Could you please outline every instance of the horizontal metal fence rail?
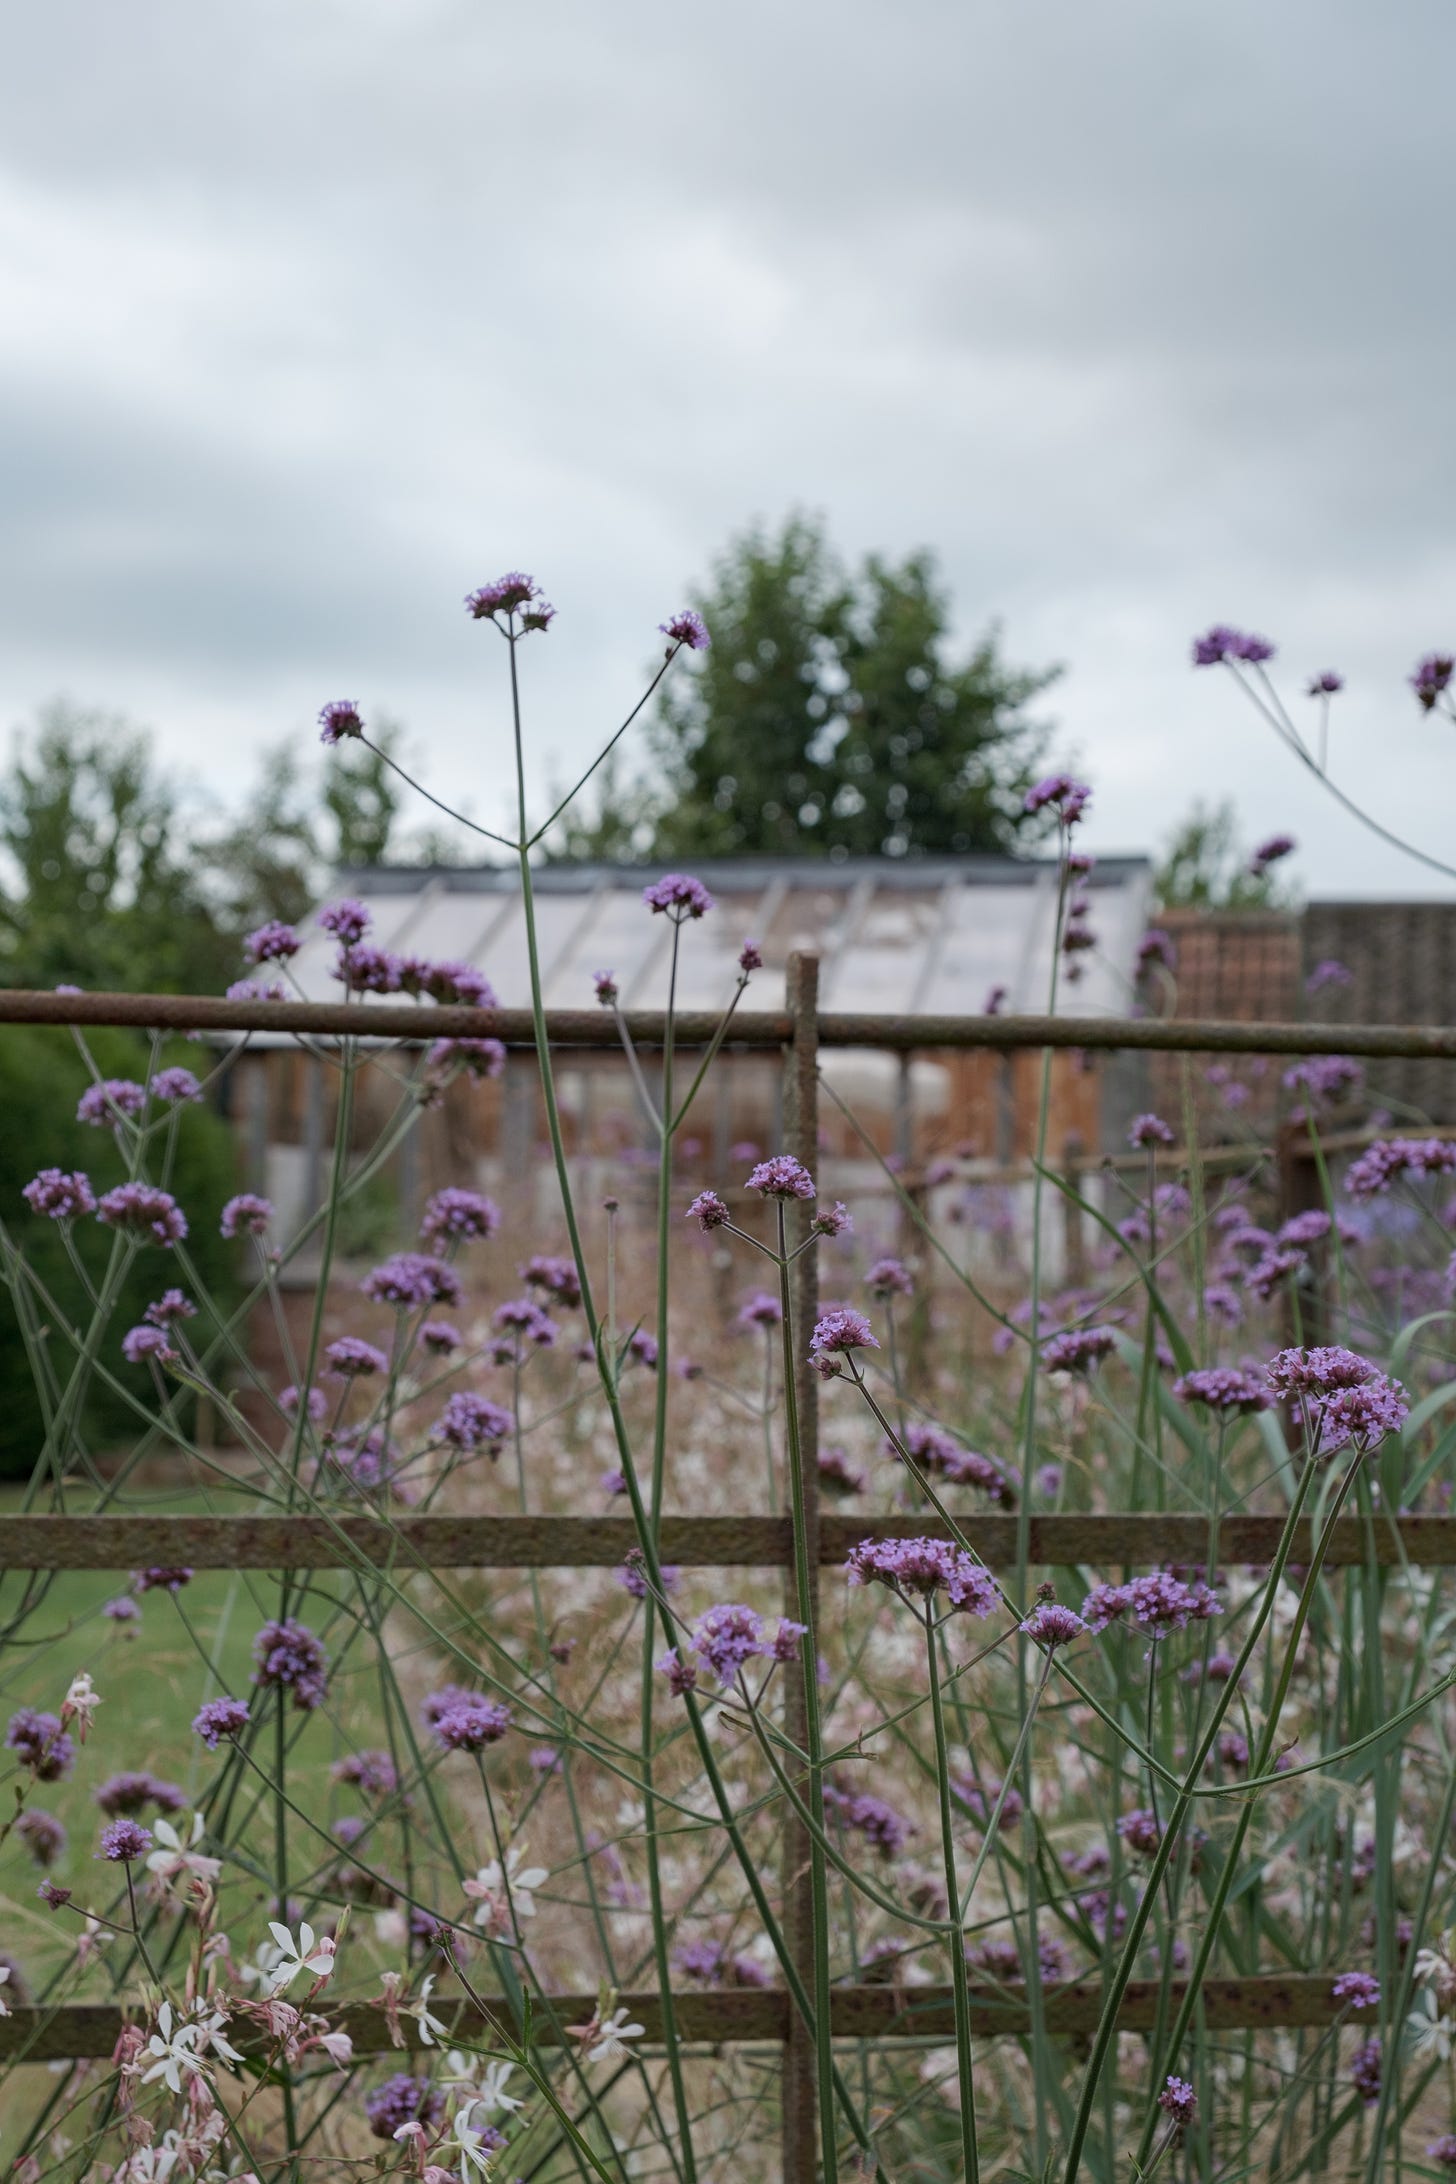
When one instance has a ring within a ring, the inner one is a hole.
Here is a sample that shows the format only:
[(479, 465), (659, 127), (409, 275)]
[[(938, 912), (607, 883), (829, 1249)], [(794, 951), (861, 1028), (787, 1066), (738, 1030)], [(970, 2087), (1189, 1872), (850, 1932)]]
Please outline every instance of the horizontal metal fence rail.
[[(1332, 1993), (1333, 1973), (1206, 1980), (1200, 1991), (1202, 2016), (1210, 2030), (1327, 2025), (1343, 2013)], [(951, 1988), (866, 1985), (836, 1989), (832, 2007), (832, 2034), (843, 2039), (949, 2039), (955, 2030)], [(112, 2004), (72, 2004), (55, 2008), (15, 2007), (0, 2023), (0, 2058), (40, 2061), (110, 2057), (128, 2014)], [(751, 2041), (784, 2042), (789, 2029), (790, 1999), (786, 1991), (675, 1991), (673, 2005), (679, 2040), (710, 2046)], [(1082, 2037), (1096, 2030), (1103, 2004), (1100, 1981), (1081, 1980), (1043, 1990), (1042, 2015), (1048, 2033)], [(971, 1989), (972, 2031), (979, 2037), (1024, 2035), (1031, 2029), (1029, 2007), (1006, 1990)], [(1183, 1983), (1130, 1982), (1117, 2020), (1122, 2031), (1152, 2030), (1162, 2010), (1175, 2009), (1187, 1991)], [(330, 2024), (349, 2033), (359, 2054), (386, 2054), (394, 2044), (384, 2011), (372, 2004), (351, 2004), (330, 2013)], [(595, 1994), (547, 1997), (555, 2024), (539, 2002), (532, 2013), (532, 2036), (544, 2044), (561, 2045), (563, 2029), (589, 2023), (599, 2004)], [(431, 2011), (452, 2033), (488, 2032), (493, 2026), (517, 2036), (520, 2028), (507, 2003), (492, 1997), (486, 2017), (471, 2005), (432, 2000)], [(662, 2038), (663, 2010), (655, 1991), (617, 1996), (648, 2042)], [(405, 2045), (416, 2050), (422, 2045), (418, 2027), (406, 2013), (398, 2024)], [(229, 2037), (244, 2044), (238, 2021), (229, 2025)]]
[[(1383, 1058), (1456, 1059), (1456, 1028), (1080, 1017), (826, 1013), (817, 1016), (819, 1045), (902, 1051), (1039, 1048), (1271, 1054), (1343, 1054)], [(424, 1042), (443, 1037), (493, 1037), (514, 1048), (534, 1045), (534, 1024), (529, 1010), (381, 1003), (242, 1002), (207, 996), (89, 994), (0, 990), (0, 1023), (126, 1026), (150, 1030), (315, 1034)], [(548, 1010), (545, 1024), (553, 1047), (614, 1050), (620, 1043), (619, 1019), (612, 1011)], [(794, 1017), (789, 1011), (740, 1011), (734, 1015), (727, 1044), (736, 1049), (781, 1049), (794, 1037)], [(677, 1012), (674, 1042), (684, 1048), (706, 1046), (722, 1029), (721, 1012)], [(646, 1048), (663, 1044), (666, 1019), (661, 1012), (629, 1011), (621, 1018), (633, 1040)]]
[[(630, 1517), (403, 1515), (390, 1521), (356, 1516), (35, 1515), (0, 1517), (0, 1571), (130, 1570), (156, 1565), (197, 1569), (320, 1570), (399, 1565), (494, 1570), (611, 1567), (622, 1564), (638, 1537)], [(1209, 1522), (1199, 1515), (1106, 1513), (1033, 1516), (1029, 1560), (1033, 1566), (1057, 1568), (1204, 1562), (1209, 1552)], [(663, 1517), (659, 1545), (665, 1561), (693, 1568), (785, 1568), (793, 1561), (789, 1519), (751, 1516)], [(1358, 1516), (1338, 1519), (1326, 1561), (1341, 1565), (1456, 1567), (1456, 1516), (1405, 1516), (1364, 1522)], [(865, 1537), (952, 1537), (946, 1522), (936, 1515), (849, 1516), (825, 1513), (821, 1520), (820, 1563), (835, 1566)], [(1284, 1527), (1279, 1516), (1241, 1515), (1220, 1519), (1216, 1543), (1220, 1562), (1259, 1565), (1271, 1561)], [(1007, 1568), (1017, 1561), (1016, 1518), (967, 1514), (957, 1528), (988, 1567)], [(1297, 1527), (1292, 1559), (1297, 1566), (1313, 1552), (1313, 1525), (1307, 1520)]]

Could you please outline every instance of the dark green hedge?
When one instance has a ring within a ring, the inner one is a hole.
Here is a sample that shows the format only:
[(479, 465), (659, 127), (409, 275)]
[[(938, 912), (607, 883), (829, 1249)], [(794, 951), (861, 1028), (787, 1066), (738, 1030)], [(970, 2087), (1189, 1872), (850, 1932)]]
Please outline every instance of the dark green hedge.
[[(40, 1168), (83, 1169), (99, 1194), (126, 1176), (112, 1133), (75, 1121), (76, 1104), (90, 1080), (70, 1033), (45, 1027), (2, 1026), (0, 1032), (0, 1211), (7, 1230), (73, 1325), (87, 1325), (90, 1308), (54, 1224), (32, 1214), (20, 1194)], [(189, 1105), (182, 1114), (169, 1185), (189, 1219), (187, 1247), (213, 1296), (224, 1309), (237, 1298), (244, 1270), (243, 1246), (224, 1242), (217, 1231), (220, 1207), (239, 1188), (234, 1140), (225, 1119), (211, 1108)], [(10, 1290), (3, 1286), (0, 1299), (0, 1479), (28, 1478), (43, 1438), (43, 1415)], [(148, 1401), (153, 1385), (149, 1369), (122, 1361), (120, 1339), (165, 1287), (184, 1284), (172, 1251), (146, 1246), (136, 1256), (100, 1354), (118, 1377)], [(139, 1422), (114, 1389), (95, 1387), (82, 1419), (87, 1445), (95, 1452), (125, 1447), (136, 1437)], [(101, 1030), (88, 1034), (88, 1043), (103, 1076), (144, 1080), (151, 1044), (127, 1033)], [(80, 1256), (93, 1278), (102, 1271), (111, 1247), (112, 1233), (88, 1219), (75, 1227)], [(217, 1058), (208, 1048), (175, 1042), (163, 1057), (204, 1077)], [(72, 1356), (66, 1339), (51, 1334), (49, 1344), (56, 1377), (64, 1382)], [(205, 1338), (206, 1316), (191, 1324)]]

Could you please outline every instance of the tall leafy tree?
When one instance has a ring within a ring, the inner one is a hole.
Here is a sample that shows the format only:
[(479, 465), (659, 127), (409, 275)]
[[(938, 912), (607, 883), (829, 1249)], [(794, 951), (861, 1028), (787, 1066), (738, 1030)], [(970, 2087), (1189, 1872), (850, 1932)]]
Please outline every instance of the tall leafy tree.
[(1001, 659), (994, 634), (959, 661), (951, 654), (949, 603), (928, 552), (896, 564), (876, 556), (846, 574), (817, 523), (796, 514), (773, 536), (757, 528), (734, 542), (716, 568), (711, 587), (694, 600), (712, 632), (712, 647), (669, 677), (653, 729), (663, 787), (646, 846), (657, 857), (749, 853), (921, 855), (1009, 847), (1026, 828), (1020, 802), (1044, 737), (1026, 708), (1057, 672), (1012, 670)]

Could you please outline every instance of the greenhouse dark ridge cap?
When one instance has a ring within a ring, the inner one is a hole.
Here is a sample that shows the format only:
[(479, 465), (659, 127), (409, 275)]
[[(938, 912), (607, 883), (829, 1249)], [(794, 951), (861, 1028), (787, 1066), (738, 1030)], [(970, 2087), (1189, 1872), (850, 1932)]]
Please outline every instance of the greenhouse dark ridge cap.
[[(830, 1011), (816, 1019), (819, 1045), (893, 1051), (1059, 1049), (1365, 1055), (1370, 1057), (1456, 1059), (1456, 1027), (1358, 1025), (1189, 1019), (895, 1014)], [(442, 1038), (495, 1037), (508, 1046), (532, 1047), (535, 1032), (530, 1010), (437, 1005), (238, 1001), (216, 996), (93, 993), (76, 995), (0, 989), (0, 1023), (85, 1025), (295, 1035), (309, 1032), (422, 1043)], [(616, 1049), (621, 1021), (639, 1045), (661, 1045), (667, 1021), (662, 1011), (628, 1011), (620, 1020), (611, 1011), (547, 1010), (547, 1036), (560, 1047)], [(779, 1048), (794, 1036), (789, 1011), (738, 1011), (726, 1043), (735, 1048)], [(722, 1011), (680, 1011), (675, 1020), (675, 1041), (683, 1047), (707, 1044), (722, 1027)]]
[[(806, 889), (845, 890), (869, 876), (890, 889), (927, 890), (951, 883), (1031, 887), (1060, 861), (1054, 856), (1015, 856), (983, 851), (897, 859), (867, 854), (835, 859), (777, 854), (692, 860), (693, 874), (726, 894), (761, 892), (765, 883), (782, 877)], [(415, 893), (433, 885), (448, 893), (502, 893), (519, 889), (519, 867), (517, 865), (339, 866), (334, 873), (330, 891), (354, 888), (367, 895)], [(662, 860), (640, 864), (593, 862), (549, 864), (532, 871), (534, 893), (577, 893), (607, 887), (633, 892), (663, 875)], [(1088, 881), (1094, 886), (1138, 878), (1151, 870), (1149, 857), (1131, 852), (1100, 857)]]

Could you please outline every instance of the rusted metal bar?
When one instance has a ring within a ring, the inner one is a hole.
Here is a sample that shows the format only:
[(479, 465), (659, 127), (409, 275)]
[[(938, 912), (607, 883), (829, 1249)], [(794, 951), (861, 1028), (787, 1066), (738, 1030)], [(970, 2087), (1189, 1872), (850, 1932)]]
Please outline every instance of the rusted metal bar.
[[(1201, 2011), (1210, 2029), (1313, 2027), (1330, 2023), (1340, 2012), (1328, 1973), (1205, 1980), (1200, 1993)], [(870, 1985), (835, 1989), (831, 2026), (836, 2039), (943, 2041), (954, 2031), (950, 1988)], [(15, 2007), (0, 2022), (0, 2058), (40, 2062), (108, 2057), (129, 2014), (112, 2004), (72, 2004), (55, 2008)], [(680, 2040), (713, 2046), (785, 2040), (790, 2016), (786, 1993), (759, 1990), (674, 1993), (673, 2007)], [(1096, 2029), (1102, 2004), (1101, 1982), (1090, 1978), (1045, 1990), (1044, 2013), (1048, 2032), (1079, 2037)], [(971, 1990), (972, 2028), (978, 2037), (1026, 2036), (1030, 2015), (1013, 1991)], [(480, 2034), (495, 2026), (519, 2037), (519, 2027), (505, 1999), (487, 1998), (487, 2011), (435, 1998), (430, 2008), (452, 2034)], [(385, 2013), (371, 2004), (347, 2004), (331, 2014), (331, 2024), (349, 2033), (358, 2054), (390, 2053), (393, 2043)], [(563, 2027), (589, 2022), (598, 2004), (596, 1995), (557, 1996), (533, 2013), (533, 2034), (541, 2045), (559, 2045)], [(1121, 2030), (1142, 2031), (1157, 2023), (1162, 1989), (1152, 1980), (1130, 1983), (1118, 2018)], [(617, 1998), (651, 2042), (661, 2038), (663, 2010), (656, 1992), (623, 1994)], [(422, 2045), (416, 2023), (406, 2015), (399, 2024), (408, 2049)], [(1185, 1989), (1174, 1981), (1166, 1998), (1176, 2007)], [(247, 2035), (235, 2021), (228, 2035), (247, 2047)]]
[[(810, 1600), (801, 1600), (792, 1560), (787, 1569), (786, 1614), (817, 1629), (817, 1572), (820, 1553), (820, 1493), (818, 1467), (818, 1379), (807, 1363), (809, 1336), (817, 1316), (817, 1249), (803, 1250), (794, 1268), (795, 1382), (805, 1494), (806, 1543), (810, 1561)], [(785, 1148), (812, 1173), (819, 1171), (817, 1009), (819, 966), (817, 956), (796, 952), (789, 956), (786, 991), (794, 1031), (783, 1060)], [(784, 2184), (814, 2184), (818, 2168), (817, 2054), (799, 2011), (788, 2016), (781, 2087), (781, 2153)], [(806, 1993), (814, 1993), (814, 1897), (810, 1867), (811, 1837), (786, 1802), (781, 1843), (783, 1914), (786, 1940)], [(801, 1663), (786, 1668), (784, 1728), (792, 1744), (802, 1751), (808, 1743), (807, 1697)], [(805, 1242), (809, 1208), (795, 1205), (789, 1218), (791, 1246)]]
[[(510, 1570), (609, 1567), (622, 1563), (637, 1536), (629, 1518), (401, 1516), (391, 1522), (366, 1518), (30, 1514), (0, 1517), (0, 1570), (129, 1570), (155, 1565), (216, 1569), (347, 1569), (373, 1567)], [(1111, 1566), (1203, 1561), (1208, 1551), (1208, 1519), (1195, 1513), (1033, 1515), (1029, 1559), (1039, 1567)], [(700, 1568), (788, 1568), (792, 1562), (789, 1520), (781, 1516), (664, 1517), (660, 1539), (665, 1560)], [(1456, 1567), (1456, 1516), (1378, 1517), (1367, 1539), (1362, 1518), (1338, 1519), (1327, 1560), (1334, 1565)], [(823, 1513), (819, 1520), (819, 1565), (836, 1566), (863, 1537), (949, 1536), (938, 1516)], [(1227, 1563), (1260, 1564), (1272, 1559), (1284, 1525), (1279, 1515), (1235, 1515), (1219, 1522), (1219, 1557)], [(969, 1513), (957, 1521), (965, 1537), (988, 1567), (1011, 1567), (1017, 1558), (1015, 1517)], [(1307, 1522), (1296, 1530), (1293, 1561), (1308, 1561), (1314, 1543)]]
[[(818, 1017), (819, 1047), (862, 1047), (896, 1052), (965, 1049), (1008, 1051), (1022, 1048), (1312, 1055), (1330, 1053), (1382, 1058), (1456, 1059), (1456, 1027), (1305, 1024), (1078, 1017), (863, 1014), (832, 1012)], [(329, 1035), (425, 1042), (441, 1037), (488, 1036), (522, 1049), (535, 1043), (529, 1011), (389, 1003), (239, 1002), (211, 996), (84, 994), (0, 990), (0, 1022), (130, 1026), (146, 1029)], [(547, 1028), (553, 1047), (603, 1049), (619, 1044), (618, 1020), (606, 1011), (548, 1011)], [(787, 1011), (743, 1011), (734, 1016), (730, 1047), (777, 1050), (793, 1039), (793, 1016)], [(675, 1042), (685, 1048), (706, 1046), (722, 1023), (718, 1012), (695, 1011), (675, 1017)], [(623, 1019), (635, 1045), (662, 1045), (666, 1018), (660, 1011), (628, 1011)]]

